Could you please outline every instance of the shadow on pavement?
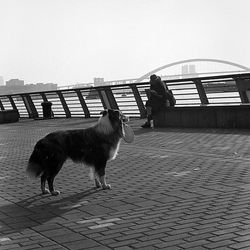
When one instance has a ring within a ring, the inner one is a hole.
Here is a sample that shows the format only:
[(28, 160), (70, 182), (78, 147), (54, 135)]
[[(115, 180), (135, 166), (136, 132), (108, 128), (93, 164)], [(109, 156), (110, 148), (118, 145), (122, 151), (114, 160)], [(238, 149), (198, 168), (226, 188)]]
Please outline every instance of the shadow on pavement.
[[(54, 197), (50, 195), (35, 195), (16, 203), (10, 203), (0, 206), (0, 236), (20, 232), (26, 229), (35, 227), (40, 226), (50, 221), (54, 223), (58, 220), (58, 222), (63, 220), (63, 217), (60, 217), (74, 209), (78, 208), (80, 209), (84, 203), (83, 199), (97, 192), (101, 191), (101, 189), (92, 188), (79, 193), (77, 193), (71, 196), (64, 197), (60, 199), (60, 196)], [(84, 212), (80, 211), (83, 218)]]

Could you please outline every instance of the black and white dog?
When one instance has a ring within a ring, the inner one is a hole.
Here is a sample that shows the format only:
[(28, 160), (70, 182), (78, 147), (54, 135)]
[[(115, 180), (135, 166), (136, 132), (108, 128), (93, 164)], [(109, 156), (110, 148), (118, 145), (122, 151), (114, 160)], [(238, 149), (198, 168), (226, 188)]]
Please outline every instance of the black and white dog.
[[(120, 142), (124, 135), (123, 123), (129, 120), (118, 110), (113, 110), (109, 109), (101, 112), (102, 115), (94, 126), (85, 129), (69, 130), (53, 132), (49, 134), (37, 142), (31, 155), (28, 162), (27, 171), (30, 176), (41, 178), (41, 189), (43, 194), (57, 195), (61, 193), (54, 189), (53, 183), (56, 176), (58, 174), (67, 158), (71, 159), (75, 162), (81, 162), (93, 168), (95, 179), (95, 184), (97, 188), (110, 189), (111, 187), (105, 180), (105, 169), (107, 161), (115, 158), (119, 149)], [(44, 188), (47, 180), (49, 189)]]

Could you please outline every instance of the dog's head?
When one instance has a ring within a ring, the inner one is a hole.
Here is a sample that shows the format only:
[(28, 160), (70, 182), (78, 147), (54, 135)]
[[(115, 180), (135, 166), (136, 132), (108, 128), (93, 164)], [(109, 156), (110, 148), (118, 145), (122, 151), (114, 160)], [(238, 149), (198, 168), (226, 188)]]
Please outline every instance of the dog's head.
[(110, 133), (114, 131), (120, 131), (118, 132), (122, 134), (122, 125), (124, 122), (128, 122), (129, 119), (119, 110), (109, 109), (107, 109), (103, 111), (102, 110), (101, 115), (102, 115), (99, 120), (99, 124), (104, 126), (101, 126), (106, 129), (106, 133)]
[(107, 110), (101, 111), (100, 115), (101, 113), (103, 117), (105, 116), (109, 116), (108, 117), (111, 122), (121, 121), (124, 122), (128, 122), (129, 119), (119, 110), (109, 109), (105, 109)]

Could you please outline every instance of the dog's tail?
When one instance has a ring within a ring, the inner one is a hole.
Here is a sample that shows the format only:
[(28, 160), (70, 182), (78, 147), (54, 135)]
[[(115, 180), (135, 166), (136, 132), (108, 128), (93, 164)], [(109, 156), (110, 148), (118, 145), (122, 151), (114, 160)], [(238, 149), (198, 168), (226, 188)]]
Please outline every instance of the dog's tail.
[(43, 163), (46, 158), (46, 152), (44, 151), (44, 147), (41, 141), (39, 141), (36, 145), (29, 159), (28, 164), (26, 170), (28, 176), (35, 178), (39, 177), (44, 171)]

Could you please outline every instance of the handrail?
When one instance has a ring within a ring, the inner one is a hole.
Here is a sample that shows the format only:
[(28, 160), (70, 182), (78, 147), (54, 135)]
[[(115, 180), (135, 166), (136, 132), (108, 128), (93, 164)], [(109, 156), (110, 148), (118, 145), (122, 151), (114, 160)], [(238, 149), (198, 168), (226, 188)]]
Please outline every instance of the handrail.
[[(136, 117), (145, 117), (145, 109), (144, 105), (147, 98), (145, 90), (149, 88), (149, 82), (144, 82), (140, 83), (135, 83), (116, 85), (67, 89), (44, 91), (40, 92), (20, 93), (5, 95), (0, 95), (0, 110), (13, 109), (18, 111), (21, 118), (35, 118), (42, 117), (42, 109), (41, 104), (44, 100), (52, 102), (52, 109), (55, 117), (94, 117), (99, 116), (100, 109), (109, 108), (118, 108), (128, 115)], [(229, 105), (250, 104), (250, 73), (236, 74), (211, 76), (166, 80), (164, 81), (172, 91), (177, 101), (176, 105), (179, 106), (218, 105)]]

